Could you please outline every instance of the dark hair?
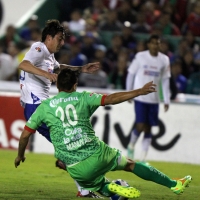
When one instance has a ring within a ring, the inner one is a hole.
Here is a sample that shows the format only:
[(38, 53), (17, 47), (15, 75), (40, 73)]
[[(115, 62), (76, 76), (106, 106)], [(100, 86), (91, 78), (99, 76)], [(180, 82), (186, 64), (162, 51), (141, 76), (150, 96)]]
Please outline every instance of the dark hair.
[(78, 71), (74, 71), (67, 68), (66, 68), (62, 70), (61, 70), (59, 74), (58, 75), (57, 82), (57, 86), (59, 90), (71, 90), (74, 84), (78, 82), (78, 73), (79, 75)]
[(148, 38), (147, 43), (150, 43), (152, 40), (157, 39), (155, 40), (160, 40), (160, 37), (157, 35), (151, 35), (149, 39)]
[(49, 20), (47, 21), (45, 26), (42, 32), (42, 42), (44, 42), (46, 38), (47, 35), (51, 35), (53, 38), (58, 32), (62, 32), (63, 34), (63, 35), (67, 36), (68, 34), (66, 29), (62, 26), (58, 20), (52, 19), (53, 20)]

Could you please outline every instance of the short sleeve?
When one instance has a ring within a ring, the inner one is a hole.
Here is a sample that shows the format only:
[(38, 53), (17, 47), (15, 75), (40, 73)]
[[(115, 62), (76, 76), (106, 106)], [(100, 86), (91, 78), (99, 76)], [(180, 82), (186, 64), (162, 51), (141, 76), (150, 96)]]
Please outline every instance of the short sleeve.
[(104, 100), (106, 96), (106, 95), (95, 93), (89, 92), (85, 92), (84, 99), (84, 101), (86, 101), (92, 113), (100, 106), (104, 106)]
[(27, 60), (31, 62), (33, 65), (37, 65), (37, 63), (42, 63), (44, 59), (44, 53), (45, 53), (40, 44), (36, 43), (34, 43), (29, 50), (25, 55), (24, 59), (22, 60)]

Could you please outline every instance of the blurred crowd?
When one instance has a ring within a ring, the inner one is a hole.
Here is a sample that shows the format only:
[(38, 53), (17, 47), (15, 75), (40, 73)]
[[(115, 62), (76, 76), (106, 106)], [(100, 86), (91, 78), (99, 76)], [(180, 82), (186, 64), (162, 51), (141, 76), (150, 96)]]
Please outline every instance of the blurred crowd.
[[(66, 39), (65, 44), (62, 48), (55, 56), (59, 63), (63, 63), (77, 66), (81, 66), (89, 62), (100, 62), (101, 68), (95, 75), (81, 74), (79, 80), (79, 86), (119, 89), (125, 89), (125, 85), (127, 72), (127, 68), (137, 52), (146, 50), (146, 39), (139, 39), (135, 35), (143, 34), (147, 35), (154, 34), (160, 35), (161, 39), (160, 51), (169, 56), (171, 63), (171, 84), (175, 87), (171, 87), (175, 94), (179, 93), (200, 94), (200, 39), (197, 37), (200, 36), (200, 0), (91, 0), (87, 1), (87, 6), (80, 10), (79, 6), (71, 8), (69, 6), (70, 13), (66, 15), (62, 13), (60, 21), (68, 30), (69, 35)], [(17, 67), (32, 43), (40, 41), (42, 28), (39, 25), (38, 18), (35, 14), (28, 21), (26, 25), (18, 30), (14, 24), (9, 24), (6, 29), (4, 35), (0, 40), (0, 80), (18, 81), (19, 75)], [(170, 36), (177, 37), (178, 41), (176, 48), (165, 36)], [(105, 38), (102, 38), (101, 33), (106, 33), (111, 36), (109, 43), (105, 43)]]

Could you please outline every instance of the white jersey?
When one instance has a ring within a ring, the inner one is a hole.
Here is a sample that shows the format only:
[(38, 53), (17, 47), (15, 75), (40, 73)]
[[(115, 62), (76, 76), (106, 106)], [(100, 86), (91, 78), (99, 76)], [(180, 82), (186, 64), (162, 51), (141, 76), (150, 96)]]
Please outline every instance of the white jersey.
[[(37, 75), (25, 72), (22, 69), (20, 76), (21, 99), (22, 102), (30, 104), (40, 104), (42, 100), (47, 99), (49, 96), (49, 92), (51, 84), (50, 80), (42, 76)], [(59, 67), (59, 63), (55, 60), (54, 54), (51, 54), (48, 50), (45, 44), (41, 42), (37, 42), (32, 45), (30, 49), (25, 55), (24, 60), (30, 61), (34, 66), (39, 68), (50, 73), (53, 73), (53, 70)]]
[(159, 103), (159, 91), (160, 80), (170, 78), (170, 62), (168, 57), (162, 53), (159, 52), (157, 56), (152, 56), (149, 51), (149, 50), (146, 51), (144, 51), (137, 53), (135, 57), (129, 67), (128, 70), (129, 73), (135, 76), (134, 81), (133, 88), (131, 89), (137, 89), (142, 87), (142, 86), (148, 82), (153, 81), (153, 83), (157, 85), (157, 90), (158, 92), (151, 93), (147, 95), (137, 96), (139, 97), (134, 98), (134, 99), (142, 102), (153, 103)]

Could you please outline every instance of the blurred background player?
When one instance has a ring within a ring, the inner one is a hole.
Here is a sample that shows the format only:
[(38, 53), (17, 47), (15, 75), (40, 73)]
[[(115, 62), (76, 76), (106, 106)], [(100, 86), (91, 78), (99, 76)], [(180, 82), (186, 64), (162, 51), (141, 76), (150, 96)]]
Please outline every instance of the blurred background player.
[[(158, 35), (152, 35), (149, 39), (147, 44), (148, 50), (137, 53), (135, 57), (130, 65), (128, 69), (128, 73), (126, 81), (126, 89), (128, 90), (140, 88), (145, 82), (153, 81), (157, 85), (159, 86), (161, 81), (164, 100), (164, 110), (167, 111), (169, 107), (170, 99), (170, 87), (169, 83), (170, 73), (170, 62), (168, 57), (159, 51), (160, 39)], [(136, 97), (134, 100), (135, 114), (136, 119), (134, 128), (131, 134), (130, 141), (128, 145), (128, 157), (133, 159), (134, 155), (134, 151), (135, 145), (140, 135), (140, 133), (144, 132), (144, 135), (142, 143), (142, 154), (140, 160), (144, 162), (146, 161), (146, 157), (151, 141), (152, 135), (151, 130), (152, 126), (158, 126), (159, 98), (159, 93), (153, 93), (148, 95)]]
[[(82, 67), (78, 67), (70, 66), (64, 64), (60, 64), (55, 60), (54, 53), (58, 52), (63, 45), (67, 32), (63, 26), (56, 20), (48, 20), (45, 27), (42, 32), (41, 42), (37, 42), (33, 43), (29, 51), (25, 55), (24, 59), (19, 65), (19, 69), (21, 69), (20, 81), (21, 95), (21, 99), (20, 97), (21, 104), (24, 108), (24, 116), (27, 121), (31, 115), (36, 109), (40, 105), (41, 101), (48, 98), (50, 89), (51, 83), (56, 81), (57, 77), (56, 70), (58, 71), (63, 68), (69, 67), (80, 72), (84, 72), (91, 73), (99, 68), (98, 63), (91, 63), (87, 64)], [(45, 124), (42, 124), (37, 130), (40, 134), (44, 136), (50, 143), (51, 141), (49, 131)], [(98, 198), (98, 196), (93, 193), (86, 190), (82, 190), (76, 182), (79, 191), (77, 196), (83, 197), (81, 196), (87, 197)], [(63, 166), (61, 161), (57, 161), (55, 166), (62, 168)]]

